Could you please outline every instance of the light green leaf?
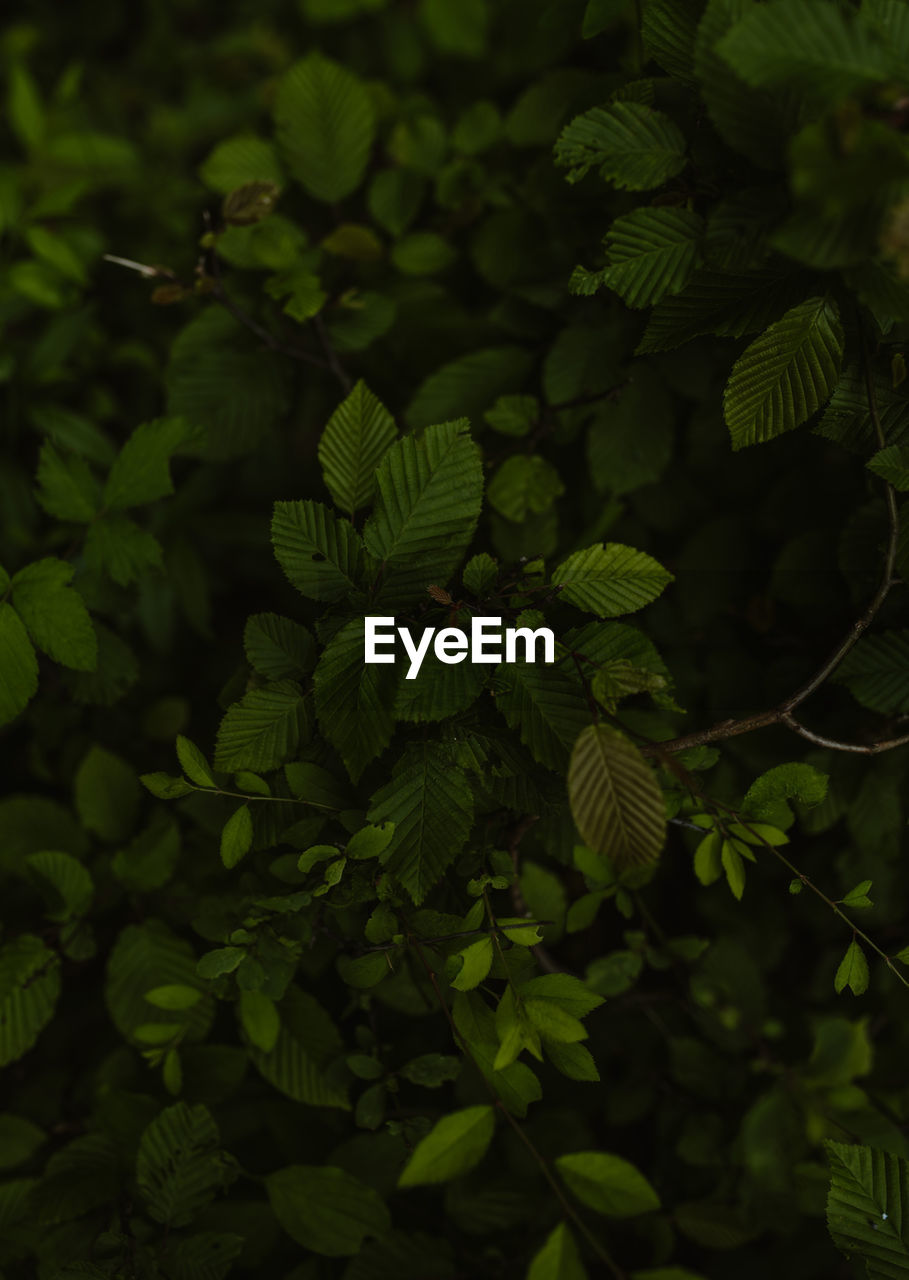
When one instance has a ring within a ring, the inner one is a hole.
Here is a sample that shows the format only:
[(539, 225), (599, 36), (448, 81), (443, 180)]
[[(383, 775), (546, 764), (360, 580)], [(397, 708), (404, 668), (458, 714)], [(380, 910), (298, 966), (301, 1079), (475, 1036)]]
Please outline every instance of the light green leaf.
[(677, 293), (683, 288), (699, 259), (699, 243), (704, 225), (700, 216), (686, 209), (641, 207), (614, 220), (605, 239), (607, 266), (602, 274), (603, 282), (620, 295), (628, 306), (638, 308), (656, 304), (664, 295)]
[(814, 297), (793, 307), (750, 345), (735, 364), (725, 389), (724, 412), (734, 449), (768, 441), (801, 425), (828, 400), (839, 376), (844, 344), (844, 335), (835, 303), (823, 297)]
[(26, 630), (19, 616), (10, 604), (4, 601), (0, 605), (0, 724), (5, 724), (12, 720), (23, 710), (38, 689), (38, 665), (36, 656)]
[(393, 666), (382, 664), (364, 664), (364, 621), (356, 619), (339, 629), (326, 646), (313, 676), (316, 712), (321, 730), (340, 755), (352, 780), (357, 783), (367, 764), (382, 752), (391, 740), (394, 724), (392, 709), (397, 675)]
[(144, 993), (144, 999), (156, 1008), (167, 1010), (181, 1010), (192, 1008), (202, 997), (202, 992), (199, 988), (179, 983), (172, 983), (156, 987)]
[(595, 544), (571, 555), (552, 573), (552, 582), (561, 588), (561, 598), (600, 617), (615, 617), (638, 610), (658, 597), (674, 577), (648, 554), (618, 543)]
[(576, 1243), (568, 1225), (564, 1222), (560, 1222), (549, 1235), (545, 1243), (535, 1255), (526, 1274), (526, 1280), (588, 1280), (588, 1273), (581, 1260)]
[(685, 139), (678, 127), (663, 113), (637, 102), (617, 102), (608, 107), (597, 107), (574, 119), (561, 133), (555, 147), (556, 163), (568, 169), (567, 180), (575, 183), (593, 167), (597, 167), (601, 177), (622, 189), (640, 191), (658, 187), (682, 171), (685, 165)]
[(251, 813), (248, 803), (237, 808), (222, 828), (220, 842), (220, 856), (225, 867), (232, 868), (250, 851), (253, 839), (253, 826)]
[(453, 764), (449, 753), (442, 744), (423, 742), (409, 745), (395, 769), (392, 780), (373, 795), (368, 814), (369, 822), (377, 824), (387, 821), (395, 823), (394, 837), (379, 860), (404, 887), (418, 906), (439, 880), (462, 848), (469, 834), (473, 819), (473, 793), (465, 774)]
[(495, 1110), (489, 1104), (464, 1108), (442, 1118), (418, 1144), (398, 1180), (398, 1187), (408, 1187), (449, 1181), (472, 1170), (484, 1157), (494, 1134), (495, 1124)]
[(873, 907), (873, 903), (868, 894), (872, 886), (872, 881), (867, 879), (862, 881), (840, 900), (840, 904), (852, 909)]
[(629, 1162), (617, 1156), (603, 1152), (587, 1151), (558, 1156), (555, 1162), (556, 1168), (568, 1187), (580, 1202), (606, 1216), (618, 1218), (631, 1217), (660, 1208), (660, 1199), (648, 1180)]
[(205, 184), (217, 193), (225, 195), (249, 183), (256, 182), (268, 182), (280, 187), (284, 185), (284, 175), (273, 144), (246, 132), (226, 139), (216, 145), (199, 168), (199, 174)]
[(179, 733), (176, 738), (176, 752), (181, 766), (186, 777), (199, 787), (209, 788), (217, 786), (210, 767), (203, 753), (192, 741)]
[(255, 990), (241, 990), (239, 1001), (240, 1020), (244, 1031), (251, 1043), (264, 1053), (270, 1053), (276, 1045), (280, 1029), (280, 1019), (274, 1001), (262, 991)]
[(214, 765), (216, 769), (228, 772), (245, 769), (261, 773), (277, 767), (294, 756), (301, 743), (308, 739), (310, 728), (306, 702), (300, 688), (295, 682), (283, 680), (252, 690), (230, 707), (221, 722), (217, 737)]
[(358, 590), (362, 556), (362, 544), (358, 534), (347, 520), (338, 518), (323, 504), (311, 501), (276, 502), (272, 524), (272, 541), (276, 557), (289, 580), (303, 595), (319, 600), (331, 601)]
[(449, 983), (455, 990), (466, 991), (475, 988), (485, 979), (491, 967), (493, 958), (493, 940), (488, 936), (476, 940), (457, 954), (462, 961), (462, 965), (455, 978)]
[(278, 147), (290, 173), (316, 199), (333, 204), (351, 194), (362, 181), (374, 139), (376, 123), (371, 97), (359, 79), (348, 69), (316, 52), (294, 64), (280, 80), (275, 97), (274, 110)]
[(827, 1140), (824, 1144), (831, 1171), (831, 1179), (827, 1202), (827, 1222), (832, 1238), (841, 1251), (850, 1257), (858, 1257), (866, 1263), (869, 1280), (892, 1280), (909, 1275), (909, 1241), (905, 1227), (909, 1219), (909, 1170), (906, 1160), (895, 1154), (862, 1144), (846, 1144)]
[(70, 584), (75, 572), (73, 566), (64, 561), (46, 557), (27, 566), (12, 578), (12, 602), (25, 625), (34, 644), (54, 660), (72, 669), (92, 672), (97, 666), (98, 648), (94, 627), (82, 597)]
[(721, 862), (730, 889), (737, 900), (741, 900), (745, 886), (745, 873), (743, 860), (739, 852), (735, 847), (732, 841), (723, 839), (720, 852)]
[(291, 1165), (270, 1174), (264, 1181), (274, 1215), (288, 1235), (305, 1249), (324, 1256), (348, 1256), (359, 1252), (365, 1238), (385, 1236), (391, 1229), (391, 1221), (387, 1207), (377, 1191), (341, 1169), (328, 1165)]
[(834, 980), (835, 991), (839, 994), (848, 986), (856, 997), (864, 994), (869, 984), (869, 970), (866, 956), (857, 939), (853, 939), (838, 967)]
[(336, 505), (351, 515), (371, 501), (376, 483), (376, 470), (383, 456), (396, 439), (397, 430), (392, 416), (361, 379), (332, 415), (320, 438), (318, 454), (326, 485)]
[(633, 743), (623, 733), (600, 723), (586, 727), (574, 746), (568, 772), (568, 788), (572, 814), (585, 844), (596, 851), (607, 855), (617, 870), (649, 864), (657, 860), (665, 840), (666, 828), (665, 804), (655, 775)]
[(498, 469), (489, 484), (487, 494), (489, 504), (508, 520), (522, 522), (531, 514), (540, 514), (550, 508), (555, 500), (565, 492), (565, 488), (555, 468), (546, 460), (537, 456), (519, 454), (506, 459)]

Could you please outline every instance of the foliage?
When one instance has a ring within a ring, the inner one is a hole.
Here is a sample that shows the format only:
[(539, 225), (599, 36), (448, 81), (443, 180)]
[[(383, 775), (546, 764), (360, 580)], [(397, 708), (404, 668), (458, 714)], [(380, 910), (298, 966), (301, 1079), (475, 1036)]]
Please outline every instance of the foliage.
[[(905, 491), (909, 488), (909, 2), (893, 0), (303, 0), (294, 4), (90, 7), (81, 1), (8, 19), (0, 43), (7, 97), (0, 185), (3, 460), (0, 476), (0, 731), (5, 749), (0, 821), (0, 1278), (218, 1280), (247, 1273), (297, 1280), (642, 1280), (909, 1275), (905, 791), (909, 702)], [(430, 648), (419, 665), (363, 663), (366, 617), (391, 617), (420, 649), (437, 628), (456, 646), (477, 617), (555, 634), (554, 660), (449, 664)]]

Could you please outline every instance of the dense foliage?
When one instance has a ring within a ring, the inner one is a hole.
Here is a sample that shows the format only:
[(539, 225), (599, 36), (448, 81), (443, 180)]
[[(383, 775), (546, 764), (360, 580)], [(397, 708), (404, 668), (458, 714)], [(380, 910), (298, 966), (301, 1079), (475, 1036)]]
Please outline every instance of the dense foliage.
[[(0, 1279), (216, 1280), (248, 1274), (295, 1280), (677, 1280), (909, 1276), (909, 930), (903, 806), (909, 743), (908, 548), (901, 494), (909, 490), (909, 3), (894, 0), (319, 0), (107, 6), (35, 4), (1, 36), (8, 101), (0, 182), (3, 463), (0, 469), (0, 881)], [(364, 617), (466, 632), (475, 616), (557, 635), (554, 663), (475, 664), (364, 664)]]

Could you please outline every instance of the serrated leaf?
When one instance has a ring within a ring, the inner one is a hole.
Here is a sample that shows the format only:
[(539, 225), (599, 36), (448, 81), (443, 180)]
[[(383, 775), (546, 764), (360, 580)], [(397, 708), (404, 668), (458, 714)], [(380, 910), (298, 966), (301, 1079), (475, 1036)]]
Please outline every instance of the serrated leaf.
[(53, 1015), (60, 992), (60, 958), (35, 936), (25, 933), (0, 947), (0, 1067), (4, 1067), (21, 1057), (31, 1048)]
[(224, 196), (250, 182), (267, 182), (279, 188), (284, 185), (284, 175), (273, 144), (252, 134), (244, 133), (228, 138), (217, 144), (199, 167), (199, 175), (209, 188)]
[(315, 664), (316, 650), (313, 637), (307, 628), (292, 620), (273, 613), (263, 613), (248, 617), (244, 631), (244, 648), (247, 659), (256, 672), (270, 680), (301, 677), (309, 673)]
[(174, 492), (169, 467), (172, 456), (184, 445), (198, 440), (199, 432), (181, 417), (164, 417), (141, 425), (134, 430), (112, 465), (103, 493), (104, 506), (114, 511), (155, 501)]
[(464, 1108), (443, 1117), (417, 1145), (398, 1180), (398, 1187), (406, 1187), (445, 1182), (469, 1172), (482, 1160), (493, 1137), (495, 1126), (495, 1112), (493, 1106), (481, 1105)]
[(704, 227), (703, 218), (687, 209), (642, 207), (615, 219), (606, 235), (607, 265), (602, 274), (602, 282), (620, 295), (629, 307), (640, 308), (656, 304), (667, 294), (676, 294), (683, 288), (698, 262), (700, 238)]
[(292, 1165), (270, 1173), (264, 1181), (273, 1213), (287, 1234), (307, 1251), (329, 1257), (348, 1256), (359, 1252), (365, 1238), (386, 1236), (391, 1226), (390, 1214), (382, 1198), (376, 1190), (343, 1170), (329, 1165)]
[(449, 752), (440, 744), (426, 742), (410, 744), (397, 765), (392, 780), (373, 795), (368, 814), (369, 821), (374, 824), (390, 821), (396, 824), (393, 839), (380, 857), (382, 864), (403, 886), (418, 906), (442, 876), (466, 842), (473, 821), (473, 794), (465, 774), (453, 765)]
[(358, 590), (362, 556), (362, 545), (359, 535), (348, 520), (337, 517), (321, 503), (310, 501), (276, 502), (272, 523), (272, 540), (275, 554), (289, 581), (304, 595), (318, 600), (333, 601)]
[(95, 890), (91, 875), (78, 859), (66, 853), (55, 851), (40, 851), (27, 855), (25, 862), (29, 875), (48, 895), (50, 902), (46, 912), (49, 919), (62, 922), (86, 914)]
[(804, 93), (823, 103), (834, 103), (864, 87), (884, 82), (893, 74), (893, 62), (886, 49), (876, 41), (868, 28), (837, 7), (822, 0), (771, 0), (747, 13), (719, 43), (718, 51), (747, 82), (753, 85), (771, 87), (793, 82)]
[[(105, 988), (105, 1000), (111, 1020), (123, 1037), (132, 1041), (138, 1027), (155, 1023), (179, 1023), (184, 1039), (194, 1042), (203, 1039), (209, 1029), (214, 1013), (214, 1006), (196, 972), (196, 956), (191, 946), (157, 921), (152, 920), (142, 925), (128, 925), (121, 933), (109, 955)], [(186, 986), (199, 989), (203, 995), (198, 1002), (183, 1010), (157, 1010), (145, 1000), (145, 994), (153, 984)]]
[(831, 1179), (827, 1201), (827, 1221), (831, 1236), (840, 1250), (850, 1257), (858, 1256), (866, 1263), (869, 1280), (895, 1280), (909, 1275), (909, 1167), (904, 1159), (892, 1153), (860, 1144), (851, 1145), (827, 1140), (824, 1144), (831, 1172)]
[(909, 714), (909, 631), (890, 630), (872, 636), (864, 636), (845, 658), (834, 675), (835, 681), (846, 685), (858, 702), (872, 710), (891, 715)]
[(583, 1151), (556, 1157), (555, 1165), (564, 1182), (580, 1202), (606, 1216), (618, 1218), (631, 1217), (660, 1208), (660, 1199), (651, 1184), (635, 1166), (618, 1156), (596, 1151)]
[(708, 334), (720, 336), (738, 337), (761, 330), (804, 294), (803, 278), (790, 271), (784, 273), (774, 269), (757, 269), (736, 273), (706, 267), (697, 270), (679, 295), (665, 297), (656, 307), (635, 353), (639, 355), (673, 349), (697, 337)]
[(218, 730), (214, 762), (216, 769), (228, 772), (245, 769), (261, 773), (277, 767), (293, 757), (301, 743), (308, 738), (310, 728), (306, 702), (298, 684), (285, 679), (251, 691), (228, 709)]
[(397, 676), (393, 667), (385, 664), (364, 664), (364, 621), (356, 618), (340, 629), (327, 644), (314, 673), (315, 708), (322, 732), (339, 753), (352, 780), (357, 783), (367, 764), (383, 751), (391, 739), (394, 726), (392, 707)]
[(199, 1105), (191, 1107), (181, 1102), (165, 1109), (144, 1131), (140, 1140), (136, 1164), (137, 1183), (148, 1212), (153, 1219), (168, 1226), (186, 1226), (229, 1180), (229, 1168), (220, 1150), (217, 1126), (206, 1107)]
[(199, 748), (190, 740), (183, 735), (178, 734), (176, 740), (176, 751), (179, 762), (186, 777), (199, 787), (215, 787), (216, 783), (207, 760)]
[(867, 468), (882, 478), (899, 491), (909, 490), (909, 448), (891, 445), (878, 451), (866, 464)]
[(75, 571), (73, 566), (64, 561), (49, 557), (29, 564), (12, 578), (12, 603), (25, 625), (34, 644), (54, 660), (72, 669), (93, 672), (97, 666), (98, 646), (94, 628), (83, 598), (76, 589), (70, 586)]
[(8, 602), (2, 601), (0, 605), (0, 726), (14, 719), (26, 706), (38, 689), (38, 665), (36, 656), (25, 627), (18, 614)]
[(94, 518), (87, 531), (84, 548), (85, 564), (93, 572), (106, 574), (118, 585), (125, 586), (146, 576), (150, 571), (163, 569), (163, 548), (153, 534), (122, 514), (112, 513)]
[(307, 1105), (350, 1110), (346, 1087), (326, 1074), (326, 1066), (342, 1052), (342, 1040), (331, 1018), (314, 997), (292, 985), (277, 1006), (281, 1025), (274, 1048), (266, 1053), (252, 1045), (249, 1050), (250, 1058), (265, 1080), (287, 1097)]
[(583, 696), (576, 684), (561, 672), (553, 668), (531, 664), (516, 663), (511, 665), (504, 664), (495, 670), (496, 705), (511, 728), (516, 730), (537, 761), (549, 768), (560, 772), (565, 768), (573, 744), (590, 719), (590, 713)]
[(316, 199), (333, 204), (349, 195), (361, 182), (373, 143), (376, 123), (371, 97), (357, 76), (344, 67), (319, 53), (313, 53), (292, 65), (279, 82), (274, 105), (277, 141), (282, 158), (293, 177)]
[(599, 853), (606, 854), (617, 870), (650, 864), (659, 857), (666, 835), (665, 804), (655, 775), (633, 743), (620, 732), (602, 724), (588, 726), (579, 737), (573, 749), (568, 774), (568, 788), (572, 814), (585, 844)]
[(101, 502), (101, 487), (87, 461), (81, 457), (61, 452), (48, 440), (42, 445), (36, 479), (38, 501), (47, 513), (61, 520), (88, 524), (97, 513)]
[(597, 107), (574, 119), (561, 133), (555, 147), (556, 163), (568, 169), (567, 181), (576, 182), (595, 166), (604, 179), (623, 189), (638, 191), (656, 188), (681, 172), (685, 165), (686, 144), (683, 134), (668, 116), (643, 104), (634, 102), (619, 102), (607, 107)]
[(835, 991), (839, 994), (848, 986), (856, 997), (864, 994), (868, 987), (869, 981), (869, 969), (865, 954), (857, 939), (853, 939), (837, 969), (834, 981)]
[(395, 603), (422, 596), (428, 583), (445, 582), (452, 576), (473, 535), (481, 505), (483, 486), (480, 452), (468, 434), (466, 420), (428, 427), (420, 436), (408, 435), (392, 446), (381, 460), (377, 475), (377, 496), (372, 516), (364, 528), (364, 542), (368, 552), (384, 565), (388, 580), (379, 599), (392, 598)]
[(361, 379), (330, 418), (320, 438), (318, 454), (326, 485), (336, 505), (351, 515), (371, 500), (376, 484), (376, 470), (382, 458), (397, 437), (397, 430), (392, 416)]
[(561, 588), (561, 598), (600, 617), (611, 618), (637, 611), (658, 597), (674, 577), (649, 555), (619, 543), (605, 543), (592, 546), (572, 554), (553, 571), (552, 582)]
[(836, 306), (826, 298), (816, 297), (796, 305), (749, 346), (733, 367), (724, 395), (724, 414), (734, 449), (770, 440), (801, 425), (828, 400), (837, 381), (843, 353), (844, 337)]

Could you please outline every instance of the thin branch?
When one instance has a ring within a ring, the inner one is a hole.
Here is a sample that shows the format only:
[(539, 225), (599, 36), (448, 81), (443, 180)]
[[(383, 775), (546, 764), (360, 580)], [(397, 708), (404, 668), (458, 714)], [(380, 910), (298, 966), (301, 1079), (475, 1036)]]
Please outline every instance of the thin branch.
[[(815, 733), (794, 717), (791, 713), (810, 697), (834, 672), (873, 623), (890, 591), (899, 581), (895, 571), (900, 529), (895, 491), (889, 482), (883, 481), (889, 529), (883, 569), (878, 587), (864, 611), (810, 679), (775, 708), (741, 719), (725, 720), (705, 730), (697, 731), (643, 749), (647, 755), (665, 755), (729, 738), (771, 725), (782, 725), (814, 744), (845, 752), (873, 755), (909, 744), (909, 736), (886, 739), (867, 744), (848, 743)], [(866, 335), (860, 326), (865, 387), (869, 413), (879, 449), (885, 447), (886, 442), (877, 402)]]
[(448, 1022), (455, 1042), (476, 1069), (497, 1110), (502, 1114), (516, 1135), (528, 1150), (539, 1167), (559, 1203), (563, 1213), (575, 1226), (597, 1256), (608, 1268), (615, 1280), (627, 1280), (627, 1276), (588, 1227), (567, 1198), (552, 1172), (546, 1159), (539, 1151), (518, 1121), (507, 1109), (477, 1062), (469, 1045), (460, 1032), (437, 981), (436, 976), (422, 951), (419, 940), (411, 938), (412, 945), (432, 986), (439, 1004)]

